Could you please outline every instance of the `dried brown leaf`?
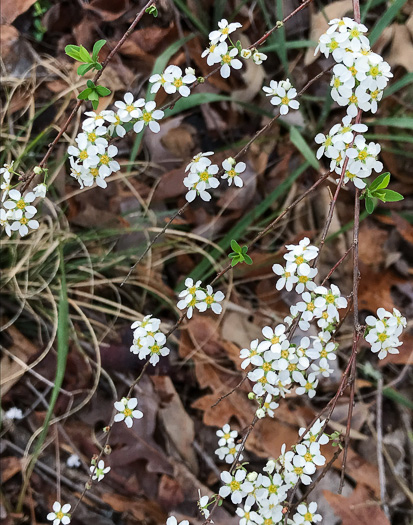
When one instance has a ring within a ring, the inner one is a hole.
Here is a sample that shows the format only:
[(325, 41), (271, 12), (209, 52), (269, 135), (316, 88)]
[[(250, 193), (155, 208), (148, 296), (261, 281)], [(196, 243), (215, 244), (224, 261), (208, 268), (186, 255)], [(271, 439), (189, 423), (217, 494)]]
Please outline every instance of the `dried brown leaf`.
[(37, 0), (3, 0), (0, 5), (0, 18), (1, 24), (10, 24), (20, 15), (27, 11)]

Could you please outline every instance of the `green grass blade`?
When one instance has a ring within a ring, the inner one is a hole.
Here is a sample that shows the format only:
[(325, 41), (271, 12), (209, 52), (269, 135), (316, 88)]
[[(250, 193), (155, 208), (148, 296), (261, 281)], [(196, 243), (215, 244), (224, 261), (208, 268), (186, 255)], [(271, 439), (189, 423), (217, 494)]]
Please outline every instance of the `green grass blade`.
[(290, 131), (290, 138), (291, 142), (295, 145), (299, 152), (302, 154), (309, 164), (317, 170), (320, 168), (319, 163), (314, 153), (306, 142), (301, 134), (295, 126), (291, 126)]
[(210, 31), (208, 29), (204, 24), (199, 18), (197, 18), (193, 12), (186, 4), (183, 0), (173, 0), (175, 4), (189, 19), (196, 28), (206, 37), (208, 37)]
[(41, 432), (38, 439), (32, 456), (26, 472), (25, 479), (22, 490), (19, 496), (19, 500), (17, 506), (18, 512), (21, 512), (29, 481), (42, 447), (47, 435), (54, 408), (62, 385), (65, 373), (68, 350), (68, 337), (69, 317), (66, 280), (63, 253), (62, 247), (60, 245), (61, 286), (60, 289), (58, 311), (57, 348), (57, 366), (54, 384), (50, 399), (48, 408)]
[(393, 19), (394, 19), (405, 4), (406, 4), (407, 0), (395, 0), (390, 7), (386, 10), (381, 18), (377, 22), (370, 33), (369, 38), (371, 45), (374, 45), (378, 39), (385, 28), (392, 23)]
[(409, 399), (401, 394), (399, 392), (392, 388), (384, 388), (383, 391), (383, 395), (389, 399), (390, 399), (410, 409), (411, 410), (413, 410), (413, 402)]
[(413, 83), (413, 71), (412, 73), (408, 73), (401, 79), (391, 85), (385, 89), (383, 98), (385, 98), (392, 95), (401, 89), (412, 83)]
[(387, 118), (381, 118), (373, 120), (367, 123), (369, 126), (374, 125), (378, 125), (394, 127), (400, 128), (413, 129), (413, 117), (389, 117)]

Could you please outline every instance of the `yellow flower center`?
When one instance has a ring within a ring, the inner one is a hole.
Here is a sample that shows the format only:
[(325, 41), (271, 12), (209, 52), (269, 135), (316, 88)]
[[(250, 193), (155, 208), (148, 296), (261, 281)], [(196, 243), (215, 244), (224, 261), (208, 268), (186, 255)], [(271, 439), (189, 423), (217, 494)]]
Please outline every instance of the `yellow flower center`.
[(271, 343), (274, 344), (280, 343), (279, 342), (279, 338), (278, 336), (274, 336), (271, 340)]
[(221, 56), (222, 63), (226, 64), (230, 64), (232, 59), (232, 57), (228, 54)]
[(222, 29), (221, 32), (221, 33), (225, 35), (229, 34), (229, 29), (230, 28), (226, 27)]
[(131, 417), (132, 415), (132, 411), (133, 413), (132, 409), (128, 408), (125, 408), (123, 413), (125, 416), (126, 417)]
[(60, 519), (60, 520), (64, 517), (64, 513), (60, 510), (60, 511), (56, 513), (56, 519)]
[(151, 352), (154, 354), (158, 354), (160, 350), (160, 346), (155, 344), (151, 348)]
[(332, 304), (330, 303), (334, 303), (335, 299), (335, 297), (332, 293), (328, 293), (325, 297), (327, 303)]
[(345, 176), (349, 179), (351, 180), (355, 178), (355, 174), (354, 174), (350, 172), (348, 171), (350, 170), (346, 170)]
[(127, 105), (129, 106), (126, 106), (126, 111), (130, 113), (131, 112), (135, 110), (136, 109), (135, 106), (131, 105)]
[(225, 433), (227, 434), (224, 434), (223, 438), (226, 440), (228, 440), (230, 437), (230, 433)]
[(359, 37), (360, 33), (360, 32), (356, 27), (354, 28), (350, 31), (350, 37), (355, 38)]
[(190, 302), (188, 305), (190, 307), (194, 307), (196, 303), (196, 298), (194, 297)]
[(265, 401), (263, 406), (265, 409), (269, 409), (270, 407), (270, 403), (266, 402)]
[(289, 355), (289, 351), (288, 350), (284, 350), (281, 352), (281, 356), (283, 359), (287, 359)]
[(234, 169), (232, 169), (227, 172), (228, 177), (232, 178), (236, 176), (236, 173)]
[(209, 51), (211, 53), (213, 53), (215, 50), (217, 46), (218, 45), (214, 44), (210, 46)]
[(299, 476), (303, 474), (303, 468), (301, 467), (294, 467), (294, 473), (298, 475)]
[(299, 278), (299, 282), (301, 283), (305, 283), (310, 279), (306, 276), (300, 276)]
[(80, 152), (79, 157), (81, 161), (82, 159), (82, 161), (88, 158), (88, 154), (86, 150), (84, 150)]
[(376, 76), (379, 74), (379, 70), (378, 66), (372, 66), (370, 69), (370, 75), (375, 77)]
[(234, 480), (229, 484), (232, 492), (240, 490), (240, 483), (238, 481)]
[(358, 101), (357, 97), (354, 95), (352, 95), (349, 99), (350, 104), (354, 104), (357, 105)]
[(252, 357), (256, 355), (257, 355), (257, 351), (255, 350), (251, 350), (250, 353), (250, 357)]
[(299, 265), (303, 264), (304, 262), (304, 257), (302, 256), (297, 256), (295, 260), (296, 264)]
[(181, 78), (179, 78), (174, 80), (173, 85), (178, 88), (182, 86), (183, 86), (183, 82)]
[(90, 142), (94, 143), (92, 142), (96, 141), (97, 137), (95, 133), (93, 132), (90, 133), (88, 133), (88, 138), (89, 142)]
[(329, 46), (331, 50), (334, 50), (338, 48), (339, 44), (334, 40), (331, 41)]
[(265, 376), (264, 376), (257, 381), (260, 382), (262, 384), (266, 384), (267, 382), (267, 380)]
[(312, 461), (312, 456), (308, 451), (304, 456), (305, 461), (308, 462)]
[(357, 71), (355, 67), (355, 66), (352, 66), (348, 68), (354, 77), (357, 73)]
[(291, 273), (289, 272), (285, 272), (284, 276), (287, 280), (291, 275)]
[(196, 286), (194, 286), (189, 288), (188, 287), (188, 292), (189, 294), (194, 295), (196, 291)]
[(294, 363), (290, 363), (287, 368), (289, 372), (295, 371), (297, 369), (297, 365)]
[(147, 112), (145, 111), (142, 118), (145, 123), (149, 123), (152, 120), (152, 116), (150, 112)]
[(311, 390), (313, 386), (310, 382), (307, 382), (305, 386), (306, 391)]
[(313, 311), (315, 308), (315, 306), (313, 302), (309, 302), (307, 305), (307, 310), (309, 311)]
[(316, 441), (316, 437), (315, 435), (311, 435), (309, 439), (310, 443), (314, 443)]
[(100, 163), (104, 165), (107, 165), (109, 163), (110, 159), (108, 155), (105, 154), (100, 157)]
[(304, 516), (304, 519), (307, 521), (311, 522), (313, 520), (313, 516), (312, 513), (308, 512), (306, 512)]
[(235, 447), (231, 447), (233, 448), (229, 449), (229, 454), (234, 455), (236, 454), (236, 449)]
[(22, 217), (19, 222), (23, 225), (26, 225), (28, 223), (28, 219), (26, 217)]
[(214, 297), (210, 295), (205, 298), (205, 301), (207, 305), (212, 305), (214, 302)]
[(209, 177), (209, 173), (206, 171), (204, 171), (200, 173), (199, 176), (201, 180), (206, 182), (207, 180), (208, 182)]
[(335, 77), (333, 85), (336, 89), (341, 86), (341, 82), (339, 78), (337, 77)]
[(358, 155), (358, 159), (362, 161), (365, 161), (368, 156), (368, 154), (366, 150), (361, 150), (363, 151), (360, 151)]
[(351, 131), (351, 127), (349, 126), (345, 126), (347, 127), (343, 127), (340, 133), (346, 133), (350, 131)]
[(285, 97), (282, 97), (281, 102), (282, 105), (288, 105), (289, 101), (290, 101), (288, 97), (287, 96), (283, 96)]
[(373, 100), (374, 100), (378, 97), (379, 93), (379, 90), (376, 90), (372, 92), (371, 91), (370, 95)]
[(271, 364), (267, 362), (265, 363), (264, 363), (262, 367), (265, 372), (269, 372), (272, 368)]
[(23, 209), (26, 207), (26, 203), (25, 203), (24, 199), (19, 199), (21, 200), (17, 201), (16, 206), (17, 208), (22, 210)]
[(388, 337), (386, 333), (382, 333), (378, 335), (378, 338), (380, 342), (384, 342)]
[(326, 358), (328, 354), (328, 353), (324, 348), (320, 353), (320, 357), (322, 358)]
[(245, 512), (244, 515), (244, 517), (247, 521), (251, 519), (250, 512)]

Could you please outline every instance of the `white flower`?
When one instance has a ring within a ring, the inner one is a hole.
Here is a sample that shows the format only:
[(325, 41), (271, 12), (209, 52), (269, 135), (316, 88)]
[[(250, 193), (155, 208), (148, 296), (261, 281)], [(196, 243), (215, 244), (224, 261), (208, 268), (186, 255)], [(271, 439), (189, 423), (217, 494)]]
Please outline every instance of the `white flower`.
[(207, 190), (219, 187), (219, 180), (213, 176), (219, 171), (218, 165), (213, 164), (207, 165), (204, 163), (198, 162), (192, 167), (190, 172), (186, 178), (185, 176), (183, 183), (189, 190), (186, 195), (186, 201), (191, 202), (199, 195), (203, 201), (209, 201), (211, 197)]
[(207, 285), (206, 292), (202, 290), (197, 290), (196, 293), (197, 304), (195, 305), (201, 313), (210, 308), (216, 314), (220, 314), (222, 311), (222, 307), (220, 303), (226, 296), (220, 291), (214, 293), (211, 285)]
[(314, 54), (316, 55), (319, 51), (324, 54), (327, 59), (331, 52), (333, 57), (336, 62), (341, 62), (343, 59), (345, 51), (341, 46), (347, 41), (347, 33), (341, 33), (333, 32), (328, 34), (326, 33), (321, 35), (319, 39), (319, 43), (317, 46)]
[(166, 339), (165, 334), (158, 332), (152, 336), (148, 336), (146, 341), (146, 345), (148, 350), (148, 354), (151, 356), (149, 362), (154, 366), (159, 362), (160, 356), (165, 357), (163, 356), (169, 355), (170, 351), (165, 345)]
[(279, 290), (283, 289), (285, 287), (287, 291), (291, 291), (294, 284), (298, 282), (298, 278), (295, 274), (296, 267), (287, 264), (285, 268), (279, 264), (275, 264), (272, 266), (272, 270), (275, 274), (281, 276), (277, 281), (276, 285), (276, 289)]
[(260, 525), (264, 522), (264, 518), (259, 514), (251, 509), (251, 506), (245, 504), (244, 508), (238, 507), (236, 510), (236, 514), (241, 518), (239, 521), (239, 525)]
[(132, 93), (129, 92), (124, 95), (124, 101), (116, 101), (115, 105), (118, 109), (118, 115), (123, 122), (128, 122), (134, 118), (138, 118), (142, 116), (142, 112), (141, 108), (145, 105), (145, 101), (142, 97), (134, 101), (134, 97)]
[(308, 485), (311, 483), (311, 479), (309, 475), (305, 471), (305, 467), (306, 463), (304, 459), (300, 456), (295, 454), (291, 450), (285, 454), (286, 463), (285, 464), (285, 481), (294, 485), (300, 480), (304, 485)]
[(211, 160), (208, 157), (215, 154), (212, 150), (207, 152), (200, 152), (194, 156), (193, 157), (190, 163), (186, 166), (185, 171), (199, 171), (198, 169), (201, 165), (208, 166), (211, 164)]
[[(234, 442), (230, 442), (225, 446), (221, 447), (214, 452), (219, 456), (219, 460), (225, 460), (225, 463), (232, 464), (239, 451), (241, 448), (241, 444), (237, 444), (237, 446)], [(243, 457), (241, 453), (238, 458), (239, 461), (242, 461)]]
[(220, 488), (219, 493), (221, 497), (225, 498), (229, 495), (231, 495), (231, 501), (235, 504), (240, 503), (247, 493), (253, 490), (253, 487), (251, 483), (247, 481), (244, 481), (246, 476), (246, 471), (240, 469), (236, 471), (235, 475), (231, 475), (228, 471), (223, 471), (221, 474), (221, 479), (225, 485)]
[(152, 88), (151, 89), (151, 93), (157, 93), (161, 87), (162, 87), (168, 82), (172, 82), (174, 78), (172, 74), (170, 72), (169, 67), (161, 74), (156, 74), (152, 75), (149, 79), (149, 82), (153, 84)]
[(0, 210), (0, 226), (3, 227), (7, 235), (10, 237), (12, 232), (11, 233), (11, 228), (9, 222), (12, 218), (13, 212), (12, 210), (6, 210), (2, 208)]
[(71, 508), (71, 504), (66, 504), (62, 506), (59, 502), (55, 501), (53, 505), (53, 511), (47, 515), (47, 520), (53, 521), (53, 525), (58, 525), (61, 523), (64, 525), (70, 524), (70, 516), (69, 512)]
[(228, 23), (227, 19), (222, 19), (218, 24), (219, 29), (211, 32), (209, 36), (210, 41), (214, 43), (220, 42), (224, 42), (228, 36), (230, 34), (235, 31), (243, 25), (236, 22), (232, 23)]
[(103, 125), (105, 121), (104, 115), (101, 111), (101, 113), (96, 113), (93, 111), (85, 112), (85, 113), (89, 118), (85, 119), (82, 124), (82, 128), (86, 131), (91, 132), (96, 128), (97, 128)]
[(249, 349), (245, 348), (240, 351), (240, 357), (243, 361), (240, 368), (244, 369), (251, 364), (257, 366), (261, 366), (262, 362), (261, 354), (268, 349), (271, 345), (271, 341), (264, 341), (260, 342), (257, 338), (251, 342)]
[(30, 204), (35, 198), (34, 192), (29, 192), (24, 196), (17, 190), (12, 189), (9, 193), (9, 197), (13, 200), (8, 200), (4, 202), (4, 206), (8, 211), (6, 214), (2, 213), (2, 222), (4, 221), (6, 233), (9, 231), (6, 222), (9, 216), (10, 221), (13, 221), (10, 226), (10, 231), (18, 231), (21, 236), (24, 236), (28, 233), (29, 229), (35, 229), (39, 228), (39, 224), (37, 220), (32, 219), (37, 212), (36, 208)]
[(243, 187), (243, 181), (239, 175), (244, 172), (246, 168), (246, 164), (243, 162), (239, 162), (234, 165), (230, 160), (230, 158), (223, 160), (222, 166), (225, 171), (226, 172), (222, 175), (222, 179), (228, 179), (228, 184), (230, 187), (233, 181), (236, 187)]
[(321, 445), (328, 444), (329, 440), (328, 436), (323, 433), (319, 438), (319, 435), (325, 423), (319, 419), (317, 420), (306, 434), (305, 431), (305, 428), (299, 428), (299, 434), (301, 437), (305, 433), (302, 443), (308, 446), (312, 443), (316, 442)]
[(92, 480), (96, 480), (101, 481), (104, 477), (111, 469), (110, 467), (105, 467), (104, 461), (100, 459), (97, 466), (92, 464), (90, 467), (90, 472), (93, 473), (92, 478)]
[(293, 521), (292, 525), (311, 525), (318, 522), (322, 520), (322, 516), (319, 514), (315, 514), (317, 509), (317, 503), (312, 502), (308, 504), (303, 503), (297, 506), (297, 511), (293, 517)]
[(75, 454), (71, 454), (67, 459), (66, 462), (66, 466), (67, 464), (68, 468), (78, 468), (81, 464), (81, 462), (79, 456)]
[(202, 58), (207, 57), (207, 65), (212, 66), (220, 62), (221, 62), (221, 58), (226, 52), (228, 48), (226, 43), (224, 42), (219, 43), (219, 44), (211, 42), (209, 47), (205, 50), (203, 52), (201, 56)]
[(10, 420), (19, 420), (23, 418), (23, 414), (20, 408), (12, 407), (4, 413), (4, 418)]
[(182, 298), (177, 304), (177, 306), (180, 310), (187, 309), (187, 315), (188, 319), (192, 319), (193, 309), (194, 305), (195, 307), (196, 301), (196, 291), (201, 287), (202, 281), (200, 280), (195, 283), (190, 277), (185, 280), (185, 289), (179, 293), (179, 297)]
[(262, 407), (266, 414), (267, 414), (271, 417), (274, 417), (274, 410), (275, 410), (279, 407), (279, 403), (275, 402), (271, 394), (267, 394), (267, 395), (264, 400)]
[(228, 52), (228, 46), (224, 41), (222, 50), (224, 51), (220, 58), (221, 66), (220, 73), (223, 78), (228, 78), (231, 72), (231, 68), (237, 69), (237, 70), (242, 68), (242, 63), (239, 59), (235, 58), (238, 54), (238, 48), (233, 48)]
[(114, 407), (118, 412), (114, 417), (114, 421), (117, 422), (124, 421), (127, 427), (131, 428), (133, 424), (133, 418), (139, 419), (143, 417), (143, 413), (139, 410), (135, 410), (138, 404), (138, 398), (122, 398), (122, 400), (114, 403)]
[(338, 344), (331, 342), (324, 344), (318, 340), (313, 341), (313, 348), (307, 350), (307, 356), (312, 359), (317, 359), (322, 358), (320, 359), (336, 360), (336, 351), (338, 347)]
[(161, 110), (156, 110), (156, 103), (153, 101), (148, 101), (145, 105), (140, 117), (138, 117), (138, 121), (134, 124), (133, 128), (136, 134), (143, 130), (143, 126), (148, 126), (152, 132), (157, 133), (160, 131), (160, 124), (155, 121), (162, 119), (164, 116), (164, 112)]
[(210, 505), (209, 498), (207, 495), (203, 496), (201, 496), (200, 490), (198, 490), (199, 498), (197, 502), (198, 507), (201, 513), (207, 520), (208, 516), (209, 518), (210, 512), (208, 509), (209, 503)]
[(285, 331), (286, 327), (282, 324), (278, 324), (273, 330), (268, 326), (263, 327), (262, 333), (266, 340), (270, 342), (271, 344), (270, 350), (275, 354), (280, 351), (281, 345), (286, 338)]
[(216, 435), (220, 438), (217, 444), (221, 447), (226, 445), (229, 443), (233, 443), (236, 438), (237, 438), (238, 434), (239, 433), (235, 430), (231, 430), (230, 426), (229, 424), (225, 424), (222, 428), (216, 432)]
[(301, 395), (306, 394), (311, 398), (315, 396), (316, 392), (315, 388), (316, 388), (318, 384), (318, 380), (314, 373), (310, 373), (306, 379), (303, 374), (297, 371), (293, 372), (293, 380), (300, 384), (300, 386), (296, 388), (297, 395)]
[(303, 293), (305, 289), (310, 290), (308, 291), (312, 291), (317, 287), (313, 281), (314, 277), (317, 275), (318, 271), (316, 268), (312, 268), (307, 265), (302, 264), (297, 269), (297, 274), (298, 282), (295, 289), (296, 293), (301, 294)]
[(284, 87), (279, 85), (276, 91), (276, 95), (270, 101), (271, 104), (276, 106), (280, 105), (280, 115), (286, 115), (290, 108), (297, 110), (299, 107), (299, 102), (293, 99), (297, 96), (296, 88), (291, 88), (287, 91)]
[(34, 192), (30, 192), (23, 196), (21, 194), (18, 190), (12, 189), (9, 193), (10, 200), (4, 201), (4, 208), (15, 211), (19, 210), (23, 213), (28, 213), (32, 215), (37, 214), (37, 209), (30, 204), (36, 199)]
[(33, 193), (34, 193), (36, 198), (45, 198), (47, 190), (47, 185), (44, 183), (42, 183), (33, 188)]
[(241, 57), (245, 59), (249, 59), (252, 55), (252, 51), (249, 49), (242, 49), (240, 55)]
[(196, 81), (196, 77), (192, 74), (187, 74), (182, 77), (182, 70), (177, 66), (169, 66), (168, 69), (172, 80), (166, 82), (163, 86), (166, 93), (172, 94), (178, 91), (181, 96), (186, 97), (190, 96), (190, 88), (185, 84), (191, 84)]
[(334, 371), (334, 369), (330, 369), (329, 366), (329, 361), (325, 358), (321, 358), (318, 364), (318, 365), (314, 363), (310, 366), (316, 375), (321, 375), (324, 377), (329, 377)]
[(166, 522), (166, 525), (189, 525), (189, 521), (187, 520), (182, 520), (182, 521), (178, 523), (176, 518), (173, 516), (172, 516), (168, 518)]
[(104, 153), (105, 147), (99, 144), (94, 145), (90, 144), (85, 134), (80, 134), (77, 138), (78, 147), (73, 146), (69, 146), (68, 151), (69, 155), (73, 155), (74, 157), (78, 157), (78, 160), (82, 162), (84, 168), (96, 167), (99, 163), (99, 159), (98, 154)]
[(110, 145), (107, 150), (107, 151), (100, 155), (98, 155), (99, 159), (98, 172), (100, 176), (104, 178), (108, 176), (112, 173), (120, 170), (120, 166), (118, 162), (113, 159), (118, 154), (118, 149), (115, 145)]
[[(161, 321), (157, 318), (153, 318), (151, 314), (145, 316), (142, 321), (136, 321), (131, 325), (131, 329), (135, 330), (140, 329), (144, 331), (140, 335), (146, 335), (150, 332), (154, 332), (158, 331)], [(154, 334), (149, 334), (152, 335)]]
[(256, 50), (255, 51), (252, 56), (252, 58), (255, 64), (258, 65), (263, 64), (261, 63), (267, 59), (267, 55), (263, 53), (261, 53)]
[(266, 96), (273, 96), (277, 95), (278, 86), (278, 82), (273, 80), (270, 81), (270, 85), (269, 87), (265, 86), (263, 86), (263, 90), (266, 94)]
[(114, 112), (110, 112), (112, 113), (105, 116), (105, 117), (107, 121), (112, 124), (108, 127), (108, 132), (111, 136), (115, 132), (118, 137), (124, 137), (126, 133), (126, 129), (123, 125), (124, 123), (120, 117), (119, 114), (114, 114)]

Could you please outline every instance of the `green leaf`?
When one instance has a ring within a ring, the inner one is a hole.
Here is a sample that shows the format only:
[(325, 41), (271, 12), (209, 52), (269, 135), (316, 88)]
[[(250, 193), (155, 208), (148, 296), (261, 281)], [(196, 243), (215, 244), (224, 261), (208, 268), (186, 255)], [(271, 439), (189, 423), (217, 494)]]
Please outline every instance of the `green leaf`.
[(298, 150), (310, 164), (312, 166), (317, 170), (320, 168), (319, 163), (313, 151), (308, 145), (303, 137), (296, 127), (291, 126), (290, 131), (290, 138), (291, 142), (295, 145)]
[(403, 195), (395, 191), (387, 189), (381, 191), (383, 195), (379, 198), (384, 202), (396, 202), (404, 199)]
[(243, 254), (245, 255), (247, 253), (248, 249), (248, 248), (246, 245), (241, 248), (243, 249), (241, 249)]
[(97, 62), (96, 63), (95, 62), (93, 66), (97, 71), (101, 70), (103, 66), (98, 62)]
[(79, 55), (82, 62), (89, 63), (93, 63), (93, 60), (88, 51), (82, 46), (80, 46), (79, 49)]
[(369, 192), (370, 193), (371, 193), (375, 190), (385, 188), (387, 187), (390, 181), (390, 174), (391, 173), (387, 172), (379, 176), (372, 182), (368, 188)]
[(83, 64), (78, 67), (77, 72), (78, 75), (82, 76), (86, 73), (91, 69), (93, 68), (93, 64)]
[(392, 95), (401, 89), (412, 83), (413, 83), (413, 72), (409, 73), (408, 73), (403, 77), (399, 80), (393, 83), (388, 87), (385, 89), (383, 98), (385, 98)]
[(238, 244), (236, 240), (231, 240), (231, 242), (230, 244), (233, 251), (237, 253), (241, 252), (241, 248), (239, 244)]
[(92, 106), (95, 111), (98, 107), (99, 101), (97, 100), (91, 100), (90, 98), (92, 105)]
[(91, 89), (95, 88), (95, 85), (93, 81), (91, 80), (87, 80), (87, 87)]
[(92, 101), (98, 101), (99, 99), (99, 95), (96, 90), (91, 90), (91, 94), (90, 92), (88, 99)]
[(96, 41), (93, 47), (92, 54), (93, 61), (97, 62), (98, 55), (103, 46), (106, 44), (106, 40), (103, 39), (101, 40)]
[(250, 256), (245, 254), (244, 256), (244, 260), (246, 264), (250, 265), (254, 263), (253, 262)]
[(73, 45), (67, 45), (65, 48), (65, 53), (69, 56), (75, 60), (80, 61), (81, 61), (81, 58), (79, 52), (80, 49), (79, 46)]
[(365, 203), (366, 211), (370, 214), (372, 214), (374, 210), (375, 206), (375, 203), (373, 199), (367, 196), (366, 195)]
[(377, 125), (395, 127), (400, 128), (413, 129), (413, 117), (405, 117), (401, 116), (399, 117), (392, 117), (375, 119), (368, 124), (373, 125)]
[(101, 97), (108, 96), (111, 92), (111, 90), (103, 86), (100, 86), (100, 85), (96, 87), (97, 92)]
[(155, 17), (155, 19), (158, 15), (158, 12), (156, 6), (152, 5), (153, 6), (149, 6), (145, 11), (146, 13), (151, 15)]
[(237, 265), (240, 261), (239, 257), (234, 258), (231, 262), (231, 267), (233, 267)]
[(91, 88), (87, 88), (80, 93), (77, 98), (81, 100), (88, 100), (89, 96), (93, 91)]

